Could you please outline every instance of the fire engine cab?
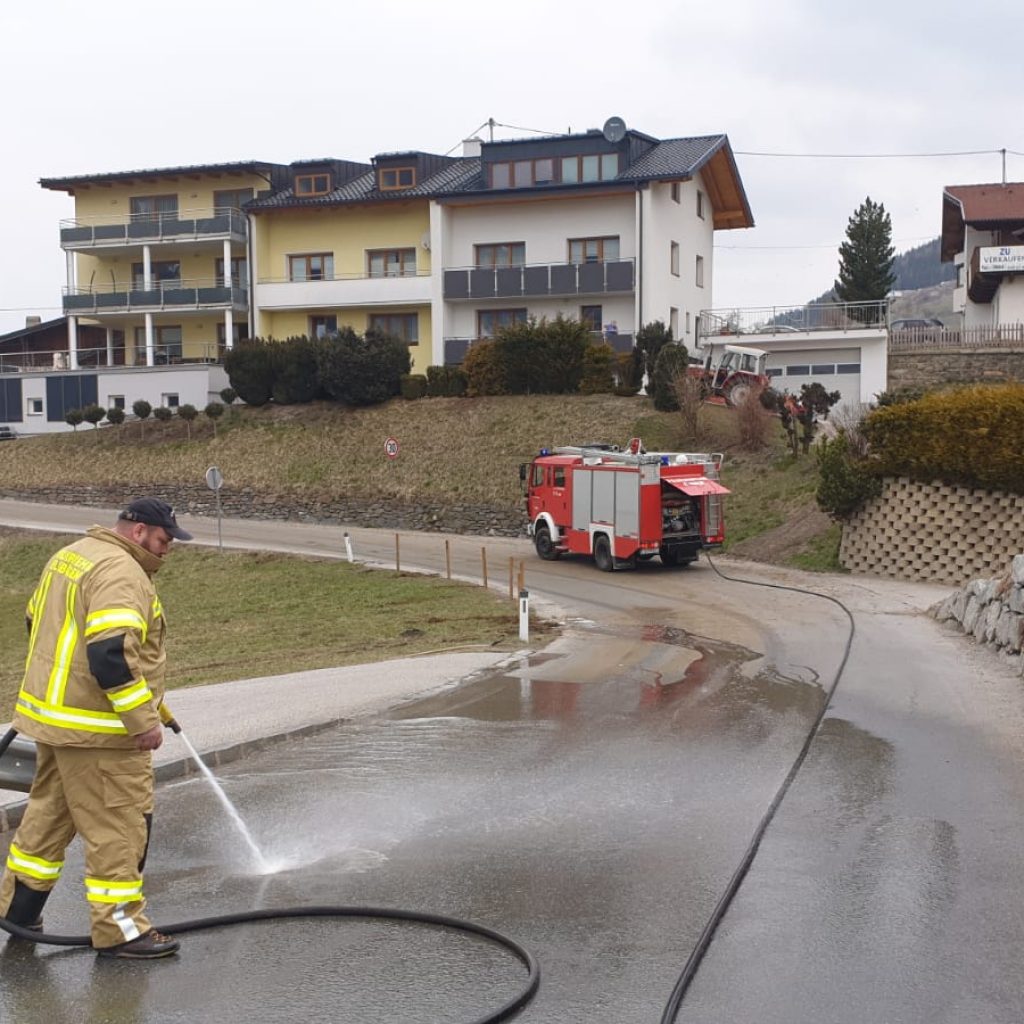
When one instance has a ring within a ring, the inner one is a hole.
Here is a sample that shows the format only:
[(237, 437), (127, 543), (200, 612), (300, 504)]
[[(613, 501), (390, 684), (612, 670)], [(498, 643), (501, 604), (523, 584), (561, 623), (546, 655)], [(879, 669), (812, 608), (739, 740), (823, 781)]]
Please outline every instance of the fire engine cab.
[(718, 480), (723, 457), (720, 453), (646, 452), (638, 438), (633, 438), (625, 450), (609, 445), (566, 446), (543, 451), (531, 463), (520, 466), (520, 477), (525, 485), (529, 524), (528, 529), (540, 558), (553, 561), (565, 553), (591, 554), (602, 572), (635, 565), (658, 555), (665, 566), (684, 566), (696, 560), (701, 550), (719, 549), (724, 541), (723, 495), (730, 493)]

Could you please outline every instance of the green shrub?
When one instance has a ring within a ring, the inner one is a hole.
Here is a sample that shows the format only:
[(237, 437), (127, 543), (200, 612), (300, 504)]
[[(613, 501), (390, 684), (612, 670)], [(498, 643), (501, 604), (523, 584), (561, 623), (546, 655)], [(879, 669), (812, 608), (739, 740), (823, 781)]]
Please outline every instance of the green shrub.
[(425, 397), (427, 393), (427, 376), (419, 374), (403, 374), (400, 380), (401, 396), (408, 400), (413, 400)]
[(1024, 383), (977, 385), (931, 392), (916, 401), (895, 404), (873, 411), (862, 426), (870, 449), (873, 473), (889, 476), (906, 476), (925, 483), (937, 479), (947, 484), (1024, 494)]
[(542, 319), (536, 326), (540, 347), (540, 365), (543, 373), (534, 390), (545, 393), (564, 394), (578, 391), (585, 372), (585, 361), (593, 343), (593, 336), (588, 325), (576, 319), (566, 318), (560, 314), (553, 320)]
[(922, 387), (904, 386), (882, 392), (877, 395), (877, 407), (887, 407), (893, 405), (916, 401), (924, 396), (926, 389)]
[(269, 347), (270, 363), (273, 375), (271, 398), (277, 404), (304, 404), (312, 401), (321, 394), (318, 353), (320, 342), (305, 336), (294, 336), (280, 342), (272, 343)]
[(227, 406), (231, 406), (238, 396), (235, 390), (230, 387), (226, 387), (219, 392), (219, 396), (224, 404)]
[(83, 422), (84, 418), (83, 410), (79, 409), (72, 409), (66, 411), (64, 418), (66, 423), (70, 425), (77, 431), (77, 426)]
[(460, 366), (429, 366), (426, 371), (427, 393), (428, 397), (461, 397), (466, 395), (468, 383), (465, 371)]
[(467, 394), (474, 397), (492, 395), (506, 395), (510, 393), (507, 382), (504, 362), (500, 351), (494, 341), (479, 341), (470, 346), (462, 365), (467, 381)]
[(615, 387), (614, 371), (616, 364), (616, 354), (610, 345), (602, 343), (588, 346), (584, 358), (582, 379), (579, 386), (579, 391), (584, 394), (602, 394), (614, 392)]
[(371, 329), (361, 336), (347, 326), (337, 334), (321, 340), (320, 347), (320, 378), (322, 387), (329, 397), (346, 404), (358, 406), (376, 404), (401, 394), (401, 375), (410, 373), (411, 361), (407, 344), (401, 340)]
[(84, 420), (94, 426), (94, 429), (98, 429), (98, 425), (106, 415), (106, 410), (101, 406), (97, 404), (91, 404), (82, 409), (82, 415)]
[(642, 326), (638, 331), (636, 337), (636, 347), (642, 353), (643, 361), (643, 368), (649, 378), (653, 375), (659, 354), (664, 347), (672, 342), (672, 331), (659, 319)]
[(225, 354), (224, 365), (233, 389), (246, 404), (253, 406), (261, 406), (267, 404), (271, 398), (274, 379), (274, 374), (268, 342), (257, 338), (241, 341)]
[(124, 409), (117, 407), (112, 407), (106, 411), (106, 417), (109, 423), (115, 425), (119, 425), (123, 423), (125, 419), (125, 413)]
[(153, 409), (153, 416), (158, 420), (162, 422), (167, 422), (173, 417), (173, 411), (171, 408), (164, 406)]
[(882, 483), (872, 472), (867, 462), (856, 457), (846, 433), (841, 430), (832, 440), (824, 439), (816, 449), (819, 469), (819, 481), (816, 497), (819, 507), (835, 519), (845, 519), (861, 508), (867, 500), (880, 495)]
[(644, 364), (644, 353), (638, 348), (633, 348), (629, 353), (617, 353), (615, 361), (615, 372), (616, 382), (614, 393), (621, 396), (632, 396), (638, 393), (643, 382)]
[(650, 380), (649, 389), (655, 408), (660, 411), (678, 411), (679, 405), (675, 385), (676, 378), (686, 373), (689, 362), (688, 353), (684, 344), (665, 344), (658, 354)]

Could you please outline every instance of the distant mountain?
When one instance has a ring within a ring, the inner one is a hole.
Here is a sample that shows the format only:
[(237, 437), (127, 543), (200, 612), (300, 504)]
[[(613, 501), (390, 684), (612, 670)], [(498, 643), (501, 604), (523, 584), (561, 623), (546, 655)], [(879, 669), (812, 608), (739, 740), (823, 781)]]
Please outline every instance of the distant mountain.
[(896, 256), (894, 266), (896, 275), (895, 290), (904, 291), (930, 287), (948, 281), (955, 281), (955, 268), (953, 263), (940, 263), (940, 238), (936, 238)]

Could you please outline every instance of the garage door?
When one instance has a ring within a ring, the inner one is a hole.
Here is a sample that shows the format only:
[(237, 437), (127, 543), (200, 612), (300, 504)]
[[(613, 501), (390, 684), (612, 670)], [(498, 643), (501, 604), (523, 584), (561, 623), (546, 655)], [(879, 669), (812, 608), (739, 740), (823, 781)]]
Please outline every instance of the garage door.
[(803, 384), (819, 383), (829, 392), (840, 391), (844, 403), (860, 403), (861, 350), (857, 348), (768, 352), (767, 371), (772, 380), (772, 387), (779, 391), (799, 395)]

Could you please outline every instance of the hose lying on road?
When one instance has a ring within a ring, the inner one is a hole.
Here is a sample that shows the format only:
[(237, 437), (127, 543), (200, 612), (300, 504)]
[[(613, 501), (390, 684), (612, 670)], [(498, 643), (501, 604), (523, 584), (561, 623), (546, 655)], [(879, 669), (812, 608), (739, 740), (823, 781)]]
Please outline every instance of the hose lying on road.
[(841, 661), (820, 709), (795, 760), (760, 821), (750, 842), (696, 943), (670, 996), (661, 1018), (661, 1024), (673, 1024), (685, 995), (693, 980), (719, 925), (748, 872), (757, 853), (765, 833), (803, 764), (833, 699), (840, 678), (848, 660), (855, 632), (854, 616), (842, 601), (828, 595), (807, 589), (729, 576), (722, 572), (708, 555), (708, 564), (724, 580), (805, 594), (827, 600), (839, 606), (849, 619), (850, 629)]
[[(539, 986), (540, 974), (538, 961), (527, 949), (509, 937), (485, 926), (456, 918), (437, 914), (382, 907), (332, 906), (318, 906), (257, 910), (215, 917), (201, 918), (160, 927), (161, 931), (174, 936), (190, 932), (259, 921), (317, 917), (383, 919), (411, 922), (451, 929), (479, 936), (509, 951), (527, 968), (528, 976), (520, 991), (496, 1010), (474, 1020), (471, 1024), (494, 1024), (508, 1019), (533, 999)], [(67, 936), (51, 935), (23, 928), (0, 917), (0, 928), (18, 938), (49, 945), (91, 947), (91, 938), (87, 936)]]

